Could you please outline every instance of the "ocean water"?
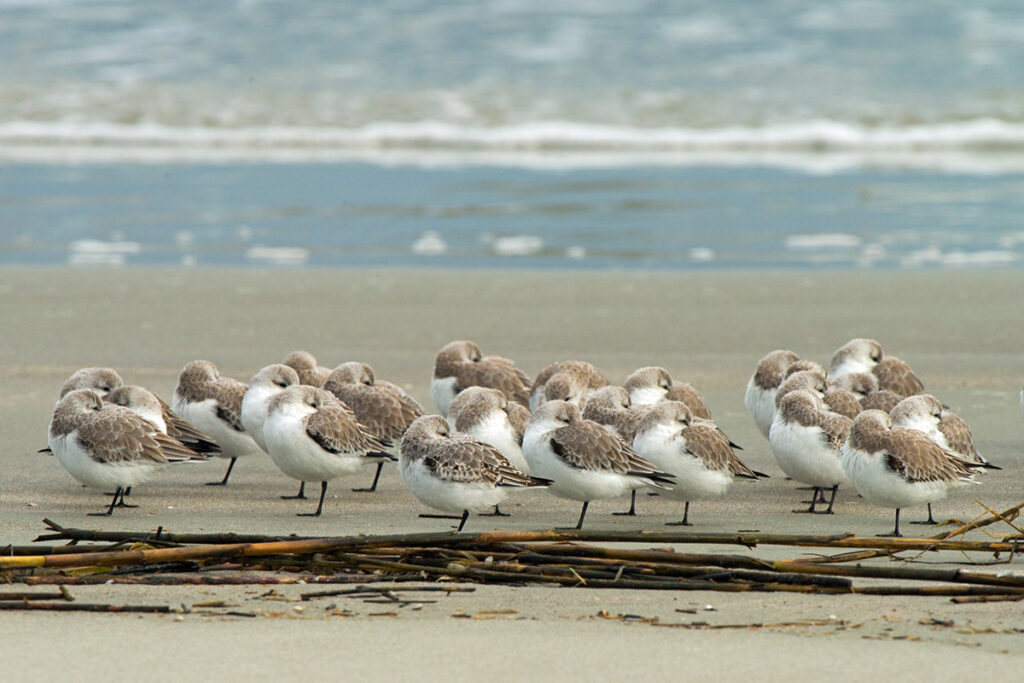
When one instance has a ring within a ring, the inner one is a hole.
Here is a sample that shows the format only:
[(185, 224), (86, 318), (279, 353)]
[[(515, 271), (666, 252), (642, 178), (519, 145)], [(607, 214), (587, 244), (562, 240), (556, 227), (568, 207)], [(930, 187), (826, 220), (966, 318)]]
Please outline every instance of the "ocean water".
[(1018, 267), (1024, 251), (1024, 4), (1008, 1), (906, 3), (897, 0), (684, 2), (614, 2), (606, 0), (326, 3), (247, 0), (232, 3), (76, 0), (0, 0), (0, 264), (55, 263), (97, 267), (134, 264), (322, 266), (363, 265), (704, 268), (709, 267)]

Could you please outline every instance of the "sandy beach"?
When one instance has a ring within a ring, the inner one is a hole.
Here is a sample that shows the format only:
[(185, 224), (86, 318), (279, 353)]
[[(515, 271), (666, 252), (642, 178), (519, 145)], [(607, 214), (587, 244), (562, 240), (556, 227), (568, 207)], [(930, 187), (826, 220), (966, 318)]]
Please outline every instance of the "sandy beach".
[[(369, 480), (338, 479), (318, 520), (294, 516), (316, 501), (280, 501), (295, 485), (266, 459), (239, 460), (228, 488), (213, 489), (200, 485), (223, 476), (224, 461), (174, 469), (133, 494), (139, 509), (117, 511), (109, 520), (85, 516), (106, 504), (105, 496), (78, 486), (54, 459), (39, 454), (61, 382), (79, 366), (110, 365), (127, 380), (170, 398), (181, 366), (195, 358), (211, 359), (225, 375), (247, 381), (259, 368), (303, 347), (329, 367), (349, 359), (369, 362), (379, 377), (399, 383), (432, 411), (428, 388), (435, 351), (450, 339), (471, 338), (487, 352), (513, 358), (530, 376), (557, 359), (578, 358), (593, 362), (617, 383), (638, 366), (659, 364), (703, 391), (720, 426), (745, 449), (741, 457), (772, 479), (734, 486), (724, 499), (692, 506), (693, 530), (876, 534), (891, 530), (892, 514), (840, 490), (835, 517), (791, 514), (804, 494), (786, 481), (743, 405), (743, 389), (759, 357), (780, 346), (823, 362), (850, 337), (871, 336), (912, 365), (929, 389), (971, 424), (979, 451), (1004, 469), (936, 504), (937, 517), (970, 519), (983, 511), (974, 498), (997, 510), (1024, 501), (1024, 468), (1019, 464), (1024, 422), (1018, 403), (1024, 371), (1024, 327), (1018, 270), (879, 272), (614, 272), (376, 270), (103, 270), (21, 267), (0, 269), (0, 416), (5, 442), (0, 481), (0, 545), (29, 543), (42, 530), (44, 516), (65, 525), (122, 530), (231, 531), (273, 534), (331, 535), (442, 530), (443, 521), (416, 518), (425, 509), (405, 490), (393, 466), (386, 469), (378, 494), (350, 493)], [(835, 679), (985, 676), (990, 681), (1019, 680), (1024, 622), (1019, 603), (953, 604), (948, 598), (651, 592), (533, 587), (482, 587), (387, 617), (383, 606), (352, 601), (350, 618), (325, 615), (326, 604), (294, 602), (302, 587), (283, 586), (268, 600), (266, 588), (83, 586), (71, 590), (82, 601), (179, 605), (219, 599), (280, 614), (278, 619), (23, 613), (3, 612), (0, 625), (10, 676), (102, 680), (126, 671), (157, 681), (203, 675), (229, 679), (446, 677), (451, 680), (536, 678), (761, 679)], [(579, 506), (533, 490), (510, 500), (511, 518), (472, 517), (466, 529), (538, 529), (575, 523)], [(628, 500), (592, 504), (586, 528), (661, 528), (681, 515), (678, 503), (642, 496), (638, 518), (612, 517)], [(598, 612), (654, 617), (662, 624), (703, 621), (722, 627), (832, 619), (837, 625), (707, 629), (661, 628), (641, 620), (603, 619)], [(759, 557), (798, 557), (797, 548), (757, 548)], [(947, 565), (967, 558), (944, 553), (933, 560)], [(709, 546), (693, 552), (746, 552)]]

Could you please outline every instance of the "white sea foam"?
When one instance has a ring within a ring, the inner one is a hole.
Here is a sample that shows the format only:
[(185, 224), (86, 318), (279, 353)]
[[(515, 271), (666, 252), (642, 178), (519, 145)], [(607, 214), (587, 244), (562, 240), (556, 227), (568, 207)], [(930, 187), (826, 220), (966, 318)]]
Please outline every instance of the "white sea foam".
[(527, 235), (521, 235), (517, 236), (499, 237), (494, 239), (493, 245), (493, 249), (496, 254), (503, 256), (523, 256), (532, 255), (540, 252), (543, 247), (543, 241), (540, 237)]
[(268, 265), (283, 266), (297, 266), (305, 264), (309, 260), (310, 253), (309, 249), (298, 247), (270, 247), (257, 245), (247, 249), (245, 253), (248, 259)]
[(412, 243), (412, 249), (413, 253), (423, 255), (440, 255), (448, 252), (448, 247), (437, 231), (426, 231)]
[(798, 250), (850, 249), (861, 245), (862, 241), (858, 236), (843, 233), (824, 233), (820, 234), (810, 234), (790, 235), (785, 238), (784, 243), (787, 249)]
[(715, 256), (715, 253), (713, 249), (705, 247), (695, 247), (688, 250), (688, 255), (691, 260), (701, 262), (708, 262), (714, 260)]
[(0, 124), (0, 148), (32, 144), (56, 147), (122, 146), (233, 149), (349, 149), (478, 150), (495, 152), (578, 151), (630, 153), (731, 152), (934, 152), (954, 150), (1024, 151), (1024, 124), (981, 117), (973, 120), (925, 125), (869, 125), (821, 119), (757, 127), (730, 126), (715, 128), (655, 128), (604, 125), (563, 121), (541, 121), (516, 125), (485, 127), (435, 121), (378, 123), (350, 128), (323, 126), (181, 127), (147, 123), (137, 124), (23, 121)]

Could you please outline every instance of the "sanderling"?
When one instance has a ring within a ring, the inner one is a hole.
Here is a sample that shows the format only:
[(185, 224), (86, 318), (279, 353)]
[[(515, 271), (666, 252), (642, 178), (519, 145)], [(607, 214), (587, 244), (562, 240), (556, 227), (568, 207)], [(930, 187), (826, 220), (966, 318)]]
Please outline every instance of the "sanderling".
[(695, 417), (712, 420), (710, 410), (704, 398), (696, 388), (686, 382), (674, 382), (672, 377), (665, 368), (652, 366), (637, 369), (627, 377), (623, 385), (629, 393), (632, 404), (636, 406), (651, 405), (663, 400), (673, 400), (685, 403)]
[[(894, 426), (915, 430), (923, 433), (941, 447), (949, 450), (965, 460), (996, 469), (977, 450), (974, 444), (970, 428), (964, 420), (955, 414), (945, 409), (940, 400), (930, 394), (917, 394), (901, 400), (890, 412)], [(935, 524), (931, 503), (928, 503), (928, 520), (912, 523)]]
[(107, 367), (89, 367), (77, 370), (64, 382), (60, 390), (58, 401), (71, 391), (82, 389), (89, 389), (94, 391), (103, 399), (109, 392), (123, 385), (123, 380), (114, 369)]
[(651, 406), (645, 413), (640, 426), (632, 443), (634, 450), (658, 468), (674, 476), (672, 488), (661, 493), (668, 498), (685, 501), (683, 520), (667, 524), (689, 526), (688, 513), (690, 502), (723, 495), (735, 476), (753, 479), (766, 476), (747, 467), (735, 454), (728, 440), (712, 421), (695, 417), (686, 404), (678, 401), (664, 401)]
[[(571, 402), (580, 407), (584, 405), (586, 400), (593, 391), (609, 384), (604, 375), (594, 366), (588, 362), (575, 360), (567, 360), (554, 363), (544, 368), (534, 380), (530, 388), (529, 407), (531, 412), (548, 400), (565, 400), (571, 398)], [(548, 387), (549, 382), (553, 379), (552, 386)]]
[(834, 379), (851, 372), (870, 372), (875, 365), (883, 358), (884, 352), (879, 342), (872, 339), (856, 338), (851, 340), (836, 350), (832, 357), (828, 370), (828, 378)]
[[(377, 382), (373, 369), (368, 364), (359, 362), (347, 362), (334, 369), (324, 382), (323, 388), (331, 392), (354, 412), (356, 419), (370, 431), (391, 454), (397, 457), (399, 442), (408, 427), (414, 420), (423, 415), (423, 411), (419, 404), (396, 385), (385, 382)], [(375, 492), (385, 460), (381, 460), (378, 465), (371, 487), (352, 489), (358, 492)]]
[(301, 384), (284, 389), (270, 399), (264, 429), (264, 436), (270, 458), (286, 475), (301, 481), (321, 481), (321, 491), (318, 507), (314, 513), (299, 513), (299, 516), (320, 516), (329, 480), (342, 475), (355, 473), (367, 465), (375, 465), (382, 459), (394, 459), (368, 430), (356, 420), (354, 413), (330, 392), (319, 388)]
[(123, 499), (125, 490), (144, 481), (159, 467), (172, 462), (205, 461), (207, 456), (198, 454), (159, 430), (154, 424), (121, 406), (105, 403), (93, 390), (82, 389), (70, 391), (57, 403), (48, 431), (49, 447), (71, 476), (85, 485), (114, 488), (113, 498), (106, 512), (90, 514), (110, 515), (115, 507), (137, 507), (125, 504)]
[(743, 401), (760, 431), (767, 439), (775, 409), (774, 397), (785, 378), (786, 369), (800, 358), (797, 354), (788, 350), (780, 349), (771, 352), (760, 359), (754, 373), (748, 382)]
[[(289, 387), (301, 384), (298, 374), (292, 367), (282, 364), (273, 364), (263, 368), (251, 378), (242, 400), (240, 411), (241, 421), (246, 433), (265, 451), (267, 450), (263, 429), (271, 397)], [(281, 495), (281, 499), (305, 499), (304, 487), (306, 482), (300, 482), (300, 489), (295, 496)]]
[(590, 420), (583, 419), (579, 410), (575, 405), (561, 401), (551, 401), (541, 405), (532, 415), (524, 436), (523, 451), (533, 474), (551, 480), (550, 492), (556, 496), (583, 502), (582, 509), (576, 528), (581, 529), (590, 500), (619, 497), (646, 485), (662, 488), (672, 487), (673, 475), (662, 471), (639, 455), (608, 428)]
[(156, 425), (160, 431), (176, 439), (191, 450), (201, 454), (216, 455), (221, 452), (219, 445), (208, 435), (202, 432), (176, 414), (167, 403), (143, 387), (132, 385), (123, 385), (110, 392), (105, 398), (107, 402), (124, 407)]
[(471, 386), (483, 386), (500, 390), (510, 399), (526, 406), (529, 400), (529, 377), (510, 360), (496, 356), (484, 356), (476, 344), (469, 341), (453, 341), (444, 346), (437, 354), (430, 386), (431, 396), (442, 415), (447, 416), (451, 401), (461, 391)]
[(173, 410), (184, 419), (212, 438), (222, 448), (219, 457), (231, 459), (228, 468), (222, 480), (207, 485), (226, 485), (238, 457), (260, 454), (264, 452), (252, 436), (246, 433), (241, 418), (241, 405), (248, 386), (244, 383), (234, 379), (221, 377), (215, 365), (209, 361), (197, 360), (186, 364), (180, 374), (171, 405)]
[(815, 513), (816, 503), (824, 501), (824, 489), (832, 489), (828, 507), (824, 514), (832, 514), (835, 499), (839, 485), (847, 481), (841, 462), (841, 450), (850, 432), (852, 420), (846, 416), (830, 411), (817, 394), (811, 391), (802, 389), (790, 392), (783, 397), (777, 410), (768, 436), (773, 452), (781, 469), (791, 478), (814, 487), (810, 507), (796, 512)]
[(309, 351), (297, 350), (288, 354), (281, 363), (293, 369), (298, 375), (300, 384), (321, 387), (331, 370), (326, 367), (318, 365), (318, 361)]
[(888, 390), (898, 395), (905, 397), (924, 393), (924, 385), (907, 363), (900, 359), (893, 356), (886, 356), (875, 365), (870, 372), (878, 379), (879, 390)]
[[(505, 498), (507, 487), (548, 486), (549, 481), (525, 474), (517, 469), (494, 447), (464, 433), (454, 432), (444, 417), (437, 415), (427, 415), (415, 420), (405, 434), (400, 447), (399, 469), (406, 485), (416, 498), (430, 507), (456, 515), (460, 522), (456, 531), (462, 530), (470, 512), (480, 512), (499, 505)], [(436, 515), (419, 515), (423, 517), (439, 517)]]
[(877, 410), (865, 410), (853, 422), (849, 436), (842, 450), (842, 467), (857, 491), (872, 504), (895, 509), (895, 523), (893, 532), (884, 536), (900, 536), (899, 527), (900, 509), (907, 506), (923, 505), (945, 497), (952, 485), (971, 481), (981, 465), (967, 461), (935, 443), (921, 432), (892, 426), (892, 419), (888, 414)]

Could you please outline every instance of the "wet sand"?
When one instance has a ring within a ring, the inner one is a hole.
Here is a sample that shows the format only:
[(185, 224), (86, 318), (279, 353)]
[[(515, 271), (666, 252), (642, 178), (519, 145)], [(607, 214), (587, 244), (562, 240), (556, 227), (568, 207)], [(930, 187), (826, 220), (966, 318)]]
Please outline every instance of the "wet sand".
[[(743, 388), (760, 355), (780, 346), (821, 361), (850, 336), (873, 336), (915, 368), (928, 388), (971, 424), (981, 453), (1005, 469), (937, 504), (937, 515), (970, 518), (982, 511), (972, 497), (1000, 510), (1024, 500), (1024, 473), (1019, 463), (1024, 421), (1017, 402), (1024, 371), (1024, 327), (1017, 271), (874, 273), (690, 273), (362, 270), (87, 270), (12, 268), (0, 270), (1, 377), (0, 418), (5, 439), (0, 485), (0, 543), (28, 543), (42, 528), (43, 516), (65, 525), (114, 529), (318, 534), (383, 533), (441, 529), (444, 521), (416, 518), (424, 509), (406, 492), (393, 467), (386, 470), (378, 494), (350, 493), (366, 479), (336, 480), (320, 520), (293, 516), (316, 502), (279, 500), (295, 486), (266, 459), (240, 460), (227, 489), (202, 487), (223, 474), (224, 461), (173, 470), (136, 492), (136, 510), (118, 510), (110, 520), (85, 516), (106, 504), (103, 496), (76, 484), (53, 459), (34, 453), (44, 445), (50, 413), (62, 380), (79, 366), (111, 365), (125, 378), (169, 398), (182, 365), (195, 358), (210, 359), (226, 374), (243, 380), (295, 348), (307, 348), (326, 365), (357, 359), (373, 364), (378, 376), (403, 384), (427, 407), (434, 352), (450, 339), (473, 338), (486, 352), (509, 356), (531, 375), (553, 360), (574, 357), (592, 361), (616, 383), (640, 365), (659, 364), (703, 390), (719, 425), (745, 448), (741, 457), (773, 478), (753, 484), (737, 483), (723, 500), (692, 505), (693, 530), (877, 534), (891, 529), (892, 514), (841, 490), (835, 517), (792, 515), (804, 494), (784, 479), (742, 403)], [(326, 614), (327, 601), (295, 603), (303, 587), (277, 587), (283, 597), (261, 597), (269, 588), (177, 588), (103, 586), (72, 588), (79, 601), (178, 605), (218, 600), (282, 615), (280, 619), (3, 613), (0, 626), (9, 671), (23, 675), (101, 679), (129, 670), (159, 680), (206, 674), (259, 680), (301, 675), (315, 679), (443, 675), (455, 680), (640, 675), (656, 679), (828, 677), (838, 680), (906, 676), (975, 674), (982, 665), (988, 680), (1012, 680), (1024, 650), (1016, 630), (1024, 627), (1019, 603), (956, 605), (943, 598), (651, 592), (576, 589), (479, 587), (473, 594), (454, 594), (414, 611), (351, 601), (349, 619)], [(535, 529), (575, 523), (578, 505), (529, 491), (510, 502), (511, 519), (471, 518), (468, 529)], [(627, 500), (592, 504), (587, 528), (659, 528), (681, 515), (678, 503), (641, 496), (639, 518), (612, 517)], [(666, 628), (597, 616), (603, 610), (676, 624), (704, 621), (717, 626), (832, 620), (837, 624), (718, 629)], [(758, 548), (758, 557), (799, 557), (798, 549)], [(953, 627), (929, 625), (932, 618), (955, 621)], [(687, 550), (742, 553), (717, 546)]]

